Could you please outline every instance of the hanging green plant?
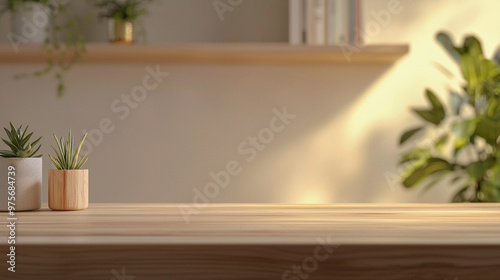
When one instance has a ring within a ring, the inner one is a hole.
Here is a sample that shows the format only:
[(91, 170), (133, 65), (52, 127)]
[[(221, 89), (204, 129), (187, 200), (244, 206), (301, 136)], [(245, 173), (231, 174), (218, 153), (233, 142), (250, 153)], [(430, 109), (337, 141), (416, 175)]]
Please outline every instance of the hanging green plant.
[[(44, 37), (40, 44), (48, 56), (47, 62), (45, 67), (32, 73), (23, 73), (15, 75), (16, 80), (29, 77), (43, 77), (49, 75), (53, 75), (57, 82), (56, 92), (59, 97), (63, 96), (66, 90), (65, 81), (65, 77), (68, 72), (77, 62), (81, 60), (86, 51), (84, 38), (80, 31), (77, 19), (73, 18), (67, 20), (64, 18), (70, 1), (62, 0), (5, 0), (1, 2), (3, 7), (2, 12), (8, 11), (15, 14), (27, 9), (32, 9), (33, 3), (43, 5), (44, 11), (47, 15), (49, 23), (44, 29)], [(11, 32), (9, 39), (15, 49), (20, 45), (33, 42), (24, 37), (16, 32)], [(28, 21), (33, 20), (28, 18)]]

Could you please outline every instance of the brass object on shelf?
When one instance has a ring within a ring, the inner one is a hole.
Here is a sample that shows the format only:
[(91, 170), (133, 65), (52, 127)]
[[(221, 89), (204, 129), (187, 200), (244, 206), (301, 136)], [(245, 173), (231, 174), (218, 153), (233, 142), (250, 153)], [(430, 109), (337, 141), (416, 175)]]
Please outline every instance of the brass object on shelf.
[(109, 41), (114, 44), (124, 44), (126, 45), (133, 44), (134, 40), (134, 23), (130, 21), (117, 19), (108, 19), (108, 33)]

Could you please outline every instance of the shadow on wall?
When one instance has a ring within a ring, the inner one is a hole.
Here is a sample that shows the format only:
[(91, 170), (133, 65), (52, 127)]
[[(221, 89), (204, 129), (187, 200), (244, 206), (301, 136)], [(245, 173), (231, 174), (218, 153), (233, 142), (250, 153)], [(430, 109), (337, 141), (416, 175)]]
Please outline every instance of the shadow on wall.
[[(339, 176), (325, 176), (325, 174), (335, 174), (335, 171), (328, 173), (332, 166), (343, 165), (350, 159), (345, 146), (350, 144), (341, 141), (345, 115), (349, 109), (363, 94), (390, 66), (380, 65), (376, 66), (362, 66), (311, 68), (303, 68), (291, 75), (291, 70), (281, 76), (277, 73), (273, 75), (273, 83), (268, 84), (265, 96), (259, 95), (259, 98), (263, 98), (278, 108), (283, 104), (287, 105), (289, 111), (297, 116), (284, 132), (276, 135), (272, 143), (251, 162), (241, 161), (245, 166), (245, 171), (234, 180), (233, 189), (227, 189), (227, 195), (221, 194), (215, 201), (230, 201), (271, 202), (296, 202), (307, 203), (330, 202), (334, 200), (328, 190), (316, 191), (316, 186), (327, 185), (337, 188), (343, 184), (338, 180), (347, 177), (343, 174)], [(327, 127), (338, 138), (329, 144), (310, 141), (319, 131), (323, 131)], [(241, 101), (253, 102), (253, 96), (237, 97)], [(261, 121), (265, 125), (270, 116), (267, 112), (266, 119)], [(251, 133), (255, 134), (260, 129), (256, 127)], [(322, 156), (318, 156), (318, 150), (323, 150)]]

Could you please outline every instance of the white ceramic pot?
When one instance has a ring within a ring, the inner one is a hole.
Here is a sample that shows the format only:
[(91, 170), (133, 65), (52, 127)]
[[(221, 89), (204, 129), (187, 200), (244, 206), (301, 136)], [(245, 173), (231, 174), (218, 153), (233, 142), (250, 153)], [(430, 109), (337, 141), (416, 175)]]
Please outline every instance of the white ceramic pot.
[(12, 182), (15, 187), (15, 211), (23, 211), (36, 210), (41, 207), (41, 194), (43, 170), (42, 169), (42, 158), (4, 158), (0, 157), (0, 211), (8, 211), (8, 202), (11, 195), (9, 192), (9, 181)]
[(34, 2), (26, 2), (15, 6), (11, 16), (12, 22), (11, 28), (12, 36), (10, 36), (15, 42), (22, 43), (26, 43), (39, 44), (44, 42), (48, 35), (47, 29), (50, 23), (50, 12), (48, 8), (42, 4)]

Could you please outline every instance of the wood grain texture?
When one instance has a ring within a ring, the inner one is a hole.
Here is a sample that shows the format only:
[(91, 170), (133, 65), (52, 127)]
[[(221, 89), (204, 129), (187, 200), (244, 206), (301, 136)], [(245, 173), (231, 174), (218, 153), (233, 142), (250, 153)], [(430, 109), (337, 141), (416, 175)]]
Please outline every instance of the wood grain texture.
[(49, 170), (49, 181), (48, 179), (49, 188), (48, 205), (50, 209), (55, 210), (70, 211), (88, 209), (88, 194), (89, 190), (88, 181), (88, 170), (84, 169), (79, 170)]
[[(39, 211), (17, 213), (22, 226), (19, 236), (19, 241), (24, 244), (107, 244), (111, 243), (142, 244), (274, 244), (316, 244), (316, 237), (332, 235), (339, 244), (386, 244), (423, 245), (427, 244), (452, 245), (500, 245), (500, 204), (349, 204), (327, 205), (261, 204), (202, 204), (198, 205), (184, 204), (91, 204), (88, 210), (75, 212), (55, 212), (48, 210), (46, 205)], [(0, 243), (6, 242), (5, 234), (0, 234)], [(6, 230), (2, 227), (0, 233)]]
[[(177, 44), (149, 46), (145, 45), (139, 45), (123, 46), (107, 44), (87, 44), (87, 51), (82, 62), (91, 63), (126, 63), (207, 64), (257, 64), (261, 65), (286, 64), (386, 64), (394, 62), (410, 51), (408, 45), (378, 45), (360, 46), (348, 56), (340, 46), (294, 46), (283, 43), (225, 43), (223, 44)], [(21, 46), (17, 52), (9, 45), (0, 45), (0, 63), (45, 63), (50, 56), (35, 46)], [(55, 57), (51, 57), (56, 61), (61, 59)]]
[[(113, 270), (123, 276), (121, 269), (125, 268), (125, 275), (139, 280), (144, 279), (153, 280), (158, 279), (195, 280), (218, 279), (223, 280), (246, 279), (279, 280), (283, 279), (294, 280), (301, 279), (300, 275), (309, 280), (442, 280), (498, 280), (500, 273), (500, 247), (496, 246), (369, 246), (341, 246), (336, 249), (322, 261), (312, 262), (316, 246), (306, 245), (253, 245), (203, 245), (193, 246), (165, 245), (127, 246), (127, 245), (91, 246), (20, 246), (18, 255), (21, 256), (16, 274), (11, 279), (64, 280), (100, 280), (105, 279), (130, 280), (126, 278), (116, 277)], [(293, 267), (299, 267), (301, 274), (293, 273)]]
[[(498, 280), (500, 273), (500, 204), (399, 204), (389, 205), (355, 204), (325, 205), (227, 204), (189, 205), (167, 204), (91, 204), (88, 210), (75, 212), (53, 212), (44, 207), (42, 211), (18, 213), (17, 249), (18, 265), (16, 274), (9, 274), (10, 279), (73, 279), (78, 280), (119, 279), (113, 271), (122, 276), (122, 268), (135, 279), (294, 279), (372, 280), (421, 279)], [(5, 226), (0, 226), (0, 253), (5, 256), (7, 231)], [(195, 209), (199, 212), (190, 216), (188, 224), (181, 213)], [(7, 273), (6, 266), (0, 273)]]

